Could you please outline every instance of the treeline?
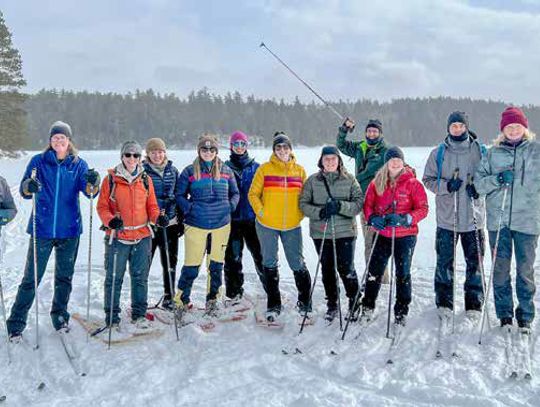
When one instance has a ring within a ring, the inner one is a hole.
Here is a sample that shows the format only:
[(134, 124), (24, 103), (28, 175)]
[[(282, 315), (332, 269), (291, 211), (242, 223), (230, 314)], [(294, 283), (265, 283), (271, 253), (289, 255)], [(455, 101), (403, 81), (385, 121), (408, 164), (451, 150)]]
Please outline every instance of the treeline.
[[(280, 129), (289, 134), (297, 145), (314, 146), (334, 141), (339, 119), (325, 107), (315, 103), (305, 104), (296, 99), (292, 104), (281, 100), (263, 100), (250, 96), (244, 97), (237, 92), (224, 95), (216, 95), (203, 88), (184, 99), (172, 94), (160, 94), (150, 90), (126, 94), (45, 90), (29, 96), (25, 102), (30, 148), (41, 148), (48, 140), (48, 128), (53, 121), (62, 120), (71, 123), (77, 145), (84, 149), (114, 149), (127, 139), (143, 140), (156, 136), (162, 137), (172, 148), (192, 147), (201, 133), (209, 132), (225, 136), (240, 128), (266, 145), (270, 144), (273, 133)], [(368, 100), (360, 100), (355, 102), (341, 101), (332, 105), (343, 114), (352, 117), (359, 125), (354, 137), (361, 137), (368, 118), (378, 118), (383, 122), (384, 134), (391, 142), (404, 146), (429, 146), (438, 143), (445, 134), (447, 115), (454, 110), (464, 110), (469, 114), (471, 126), (485, 142), (493, 139), (497, 135), (500, 115), (506, 105), (502, 102), (440, 97), (436, 98), (397, 99), (387, 103)], [(540, 129), (540, 109), (535, 106), (523, 106), (533, 130)]]

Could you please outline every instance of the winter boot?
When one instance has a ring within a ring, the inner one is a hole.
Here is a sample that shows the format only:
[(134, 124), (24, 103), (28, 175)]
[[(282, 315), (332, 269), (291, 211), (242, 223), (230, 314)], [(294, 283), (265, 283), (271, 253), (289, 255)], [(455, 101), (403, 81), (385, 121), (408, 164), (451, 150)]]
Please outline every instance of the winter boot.
[(311, 278), (308, 270), (305, 266), (301, 269), (293, 272), (294, 277), (296, 286), (298, 291), (298, 303), (299, 307), (308, 307), (311, 312), (310, 296), (311, 284)]
[(276, 309), (281, 310), (281, 296), (279, 288), (279, 275), (277, 267), (264, 267), (265, 279), (266, 283), (267, 299), (267, 310)]
[(225, 307), (232, 307), (238, 305), (242, 302), (242, 293), (240, 293), (232, 297), (228, 298), (225, 299), (224, 302)]
[(169, 311), (173, 311), (174, 309), (174, 301), (169, 298), (164, 298), (161, 304), (161, 307), (166, 310)]
[(362, 308), (362, 312), (361, 314), (359, 323), (362, 325), (365, 325), (372, 321), (374, 316), (374, 309), (365, 307)]
[(500, 323), (501, 327), (503, 327), (507, 325), (513, 325), (513, 318), (509, 317), (505, 317), (500, 319)]
[(338, 312), (337, 307), (333, 306), (334, 307), (330, 306), (327, 309), (325, 316), (325, 321), (330, 324), (331, 323), (333, 322), (338, 315)]
[(400, 315), (395, 315), (395, 319), (394, 322), (396, 325), (400, 325), (404, 327), (406, 324), (406, 315), (402, 315), (404, 314)]
[(531, 323), (530, 322), (518, 320), (518, 326), (520, 329), (518, 330), (526, 329), (530, 331), (531, 327)]
[(277, 320), (280, 314), (280, 311), (277, 309), (268, 309), (266, 312), (266, 320), (268, 323), (272, 323), (277, 322)]
[(217, 299), (211, 299), (206, 302), (205, 315), (209, 316), (210, 317), (219, 317), (220, 313), (220, 312)]
[(23, 337), (22, 338), (22, 333), (16, 332), (9, 334), (9, 342), (12, 344), (18, 344), (22, 343)]
[(143, 316), (144, 317), (139, 317), (131, 321), (137, 331), (145, 331), (151, 328), (152, 328), (152, 323), (147, 318)]

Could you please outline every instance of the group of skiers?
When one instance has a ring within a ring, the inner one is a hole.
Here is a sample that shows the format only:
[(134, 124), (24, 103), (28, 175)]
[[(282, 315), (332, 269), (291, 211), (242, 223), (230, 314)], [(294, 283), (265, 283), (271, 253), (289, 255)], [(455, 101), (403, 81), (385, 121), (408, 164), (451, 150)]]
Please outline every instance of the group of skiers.
[[(501, 114), (500, 135), (488, 149), (475, 136), (464, 111), (449, 114), (445, 139), (430, 153), (421, 182), (407, 163), (400, 147), (387, 145), (380, 120), (370, 120), (365, 128), (365, 140), (347, 141), (356, 124), (348, 118), (339, 128), (336, 145), (323, 146), (318, 163), (319, 171), (309, 177), (296, 159), (290, 137), (280, 131), (274, 135), (270, 160), (260, 165), (248, 154), (249, 137), (239, 130), (230, 136), (228, 161), (220, 160), (218, 139), (208, 134), (200, 137), (193, 163), (179, 171), (168, 158), (165, 142), (157, 137), (147, 141), (145, 150), (135, 141), (124, 142), (120, 152), (120, 162), (100, 181), (100, 175), (78, 156), (69, 124), (57, 122), (52, 125), (47, 149), (30, 160), (20, 185), (21, 197), (35, 200), (27, 232), (31, 235), (24, 275), (7, 323), (9, 338), (16, 343), (21, 337), (34, 297), (52, 251), (56, 249), (53, 302), (50, 314), (55, 330), (68, 330), (70, 315), (67, 310), (82, 227), (79, 199), (80, 193), (91, 199), (98, 196), (97, 211), (106, 234), (104, 302), (105, 322), (110, 328), (120, 323), (120, 294), (127, 263), (131, 278), (131, 319), (138, 329), (148, 329), (148, 275), (154, 252), (160, 248), (164, 293), (160, 307), (176, 312), (190, 312), (191, 290), (206, 253), (209, 278), (206, 296), (206, 314), (216, 316), (220, 310), (219, 294), (225, 274), (225, 293), (229, 303), (239, 302), (244, 294), (242, 263), (244, 244), (252, 255), (256, 271), (267, 296), (266, 320), (270, 323), (279, 320), (283, 305), (279, 287), (278, 243), (280, 239), (298, 291), (297, 310), (304, 316), (312, 312), (312, 279), (303, 256), (301, 220), (308, 216), (310, 236), (319, 255), (327, 304), (326, 321), (332, 322), (340, 312), (340, 279), (348, 299), (348, 318), (354, 320), (356, 312), (365, 323), (372, 318), (385, 269), (393, 261), (396, 289), (394, 322), (404, 326), (412, 298), (411, 267), (420, 222), (429, 214), (425, 187), (436, 195), (436, 242), (437, 264), (434, 278), (435, 302), (441, 319), (449, 317), (455, 309), (456, 243), (460, 238), (466, 262), (465, 307), (467, 316), (478, 321), (489, 286), (483, 271), (485, 217), (494, 264), (492, 278), (496, 311), (502, 326), (513, 324), (514, 316), (523, 332), (529, 332), (535, 311), (533, 301), (535, 290), (533, 266), (540, 227), (540, 213), (529, 208), (540, 207), (540, 150), (522, 110), (511, 106)], [(360, 282), (354, 266), (358, 214), (365, 242), (366, 271)], [(0, 179), (1, 206), (0, 225), (6, 224), (17, 212), (5, 180)], [(510, 273), (513, 246), (517, 265), (516, 291), (518, 304), (514, 314)], [(177, 280), (178, 242), (184, 235), (184, 262)], [(355, 159), (355, 175), (345, 169), (340, 152)]]

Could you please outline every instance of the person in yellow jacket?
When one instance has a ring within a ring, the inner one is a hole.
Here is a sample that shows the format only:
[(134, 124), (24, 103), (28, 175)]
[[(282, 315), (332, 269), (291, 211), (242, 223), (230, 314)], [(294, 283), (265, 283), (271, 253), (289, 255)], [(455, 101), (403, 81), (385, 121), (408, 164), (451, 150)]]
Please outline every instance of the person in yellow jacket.
[(273, 139), (273, 152), (269, 161), (263, 164), (258, 168), (253, 180), (248, 196), (249, 201), (256, 215), (256, 229), (262, 251), (264, 276), (266, 285), (267, 297), (267, 307), (266, 318), (268, 322), (275, 322), (281, 311), (281, 297), (279, 287), (278, 258), (278, 240), (281, 239), (287, 261), (293, 272), (298, 292), (298, 309), (301, 314), (311, 311), (310, 294), (311, 278), (302, 253), (302, 235), (300, 223), (304, 216), (299, 206), (299, 199), (306, 176), (304, 168), (296, 163), (296, 159), (292, 151), (292, 145), (289, 137), (282, 132), (277, 132)]

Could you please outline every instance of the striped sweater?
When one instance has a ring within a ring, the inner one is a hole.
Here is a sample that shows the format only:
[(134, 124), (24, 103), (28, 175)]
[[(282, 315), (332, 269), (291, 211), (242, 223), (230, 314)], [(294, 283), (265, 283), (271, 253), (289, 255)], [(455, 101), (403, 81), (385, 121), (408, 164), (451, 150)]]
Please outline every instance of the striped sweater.
[(285, 163), (280, 160), (273, 153), (269, 162), (264, 163), (258, 168), (251, 186), (248, 196), (249, 201), (256, 215), (258, 222), (262, 225), (269, 228), (280, 230), (289, 230), (298, 227), (304, 216), (299, 206), (299, 199), (306, 176), (304, 168), (297, 163), (292, 152), (290, 162)]

